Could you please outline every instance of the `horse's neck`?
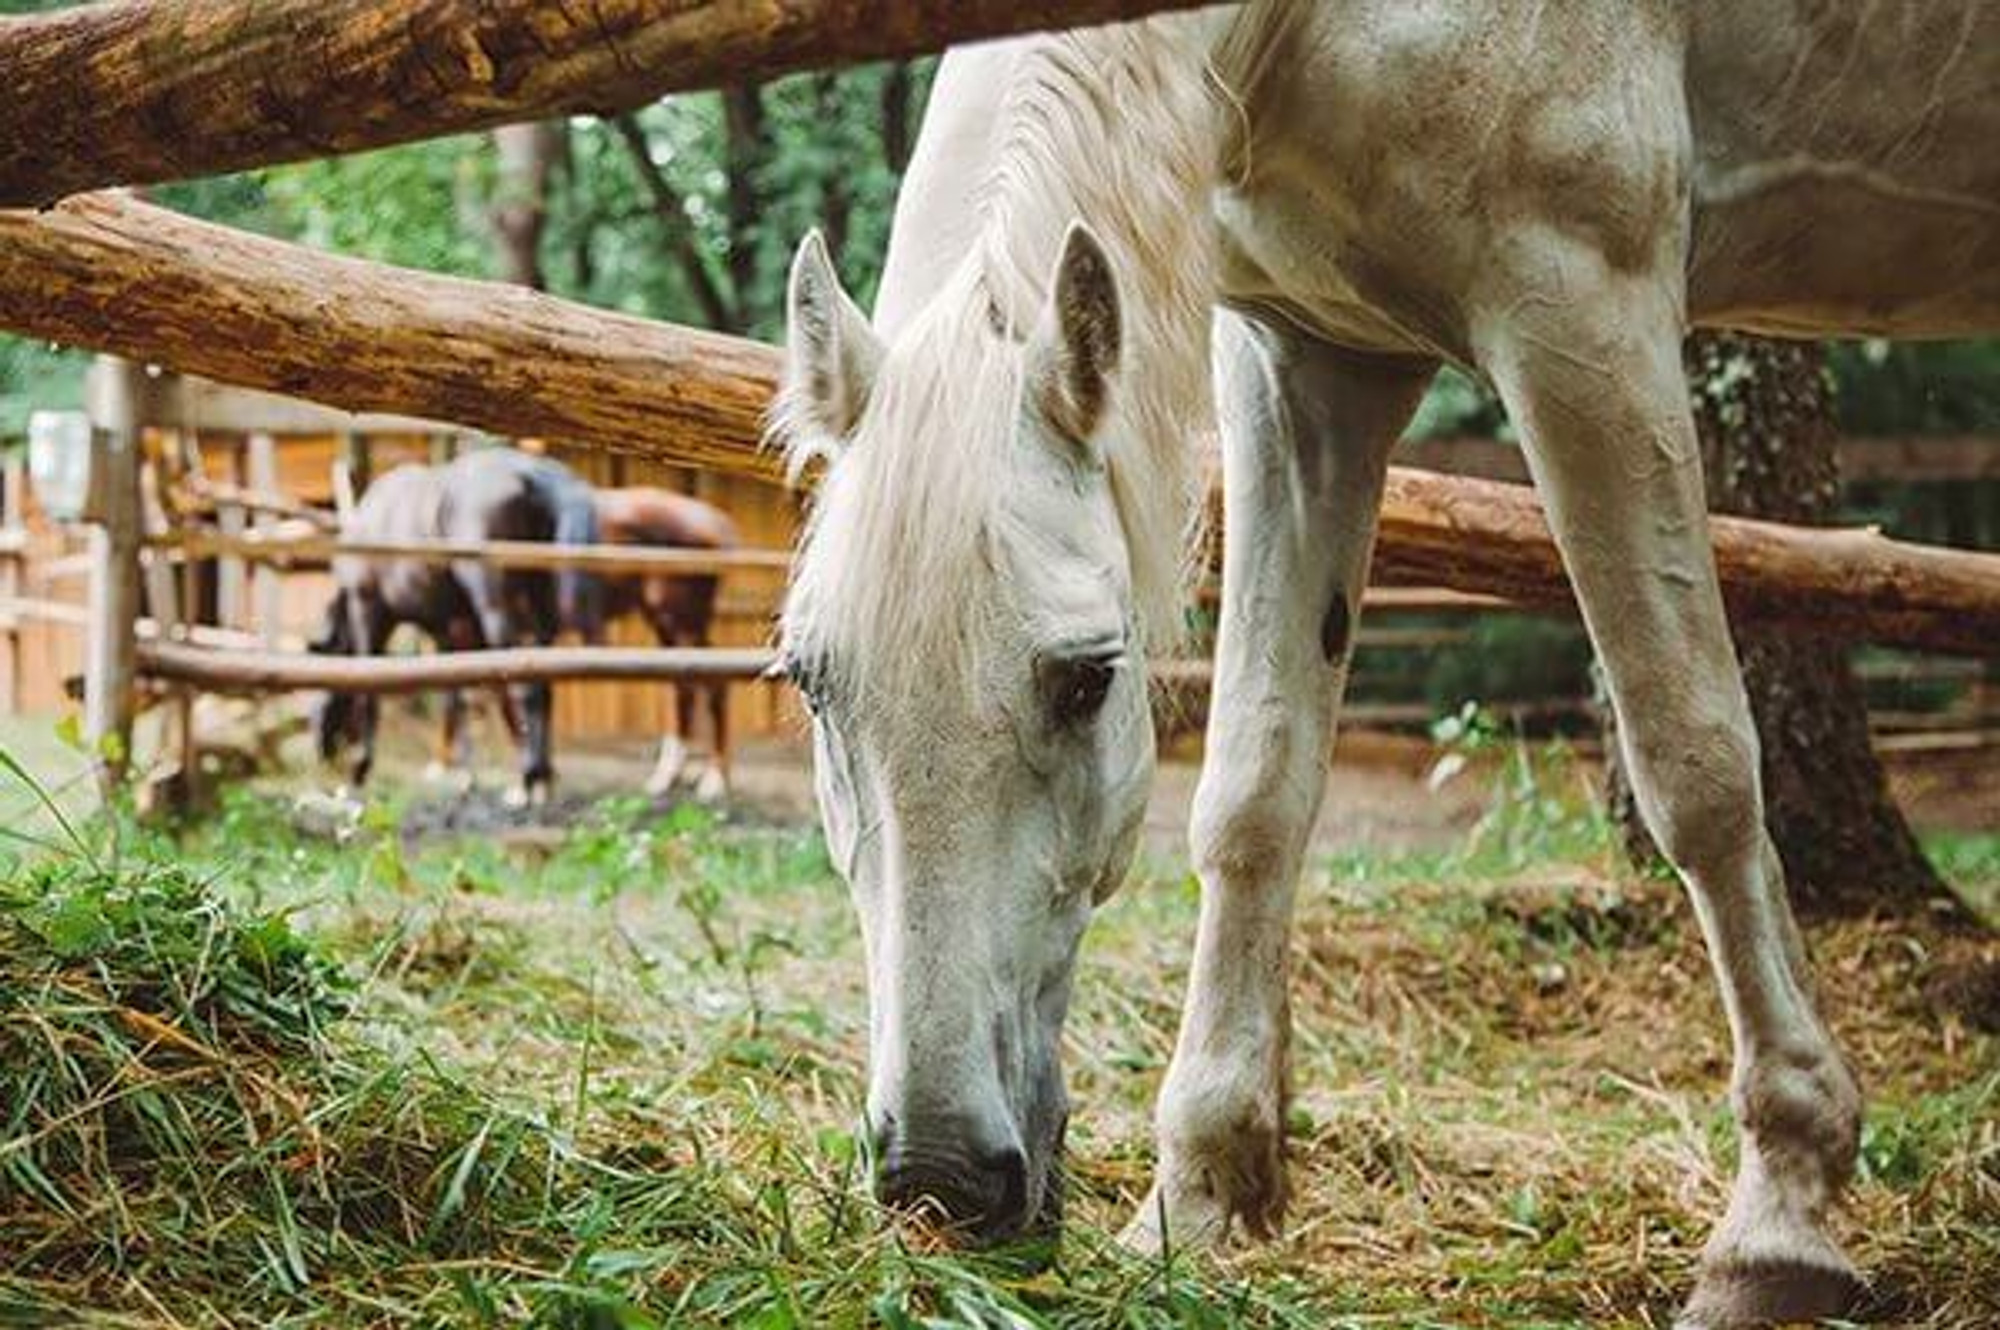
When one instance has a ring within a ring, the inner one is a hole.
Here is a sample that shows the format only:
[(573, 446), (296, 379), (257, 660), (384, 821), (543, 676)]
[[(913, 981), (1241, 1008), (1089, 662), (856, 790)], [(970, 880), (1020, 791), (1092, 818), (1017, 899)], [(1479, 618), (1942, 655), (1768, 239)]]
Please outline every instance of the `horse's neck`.
[(1000, 318), (1024, 332), (1039, 315), (1062, 236), (1075, 219), (1087, 221), (1116, 258), (1129, 318), (1163, 306), (1181, 311), (1197, 296), (1203, 324), (1214, 292), (1212, 197), (1219, 121), (1205, 79), (1211, 25), (1180, 17), (1065, 34), (1043, 35), (953, 50), (942, 65), (899, 202), (876, 308), (876, 325), (890, 337), (947, 285), (945, 277), (968, 262), (981, 263)]

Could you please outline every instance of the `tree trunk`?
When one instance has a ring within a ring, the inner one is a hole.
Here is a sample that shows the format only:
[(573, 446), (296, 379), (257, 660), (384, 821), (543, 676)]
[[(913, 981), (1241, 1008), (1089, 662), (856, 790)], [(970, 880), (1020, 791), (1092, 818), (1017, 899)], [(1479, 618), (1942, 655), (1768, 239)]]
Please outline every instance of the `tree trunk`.
[(911, 110), (913, 87), (913, 69), (908, 61), (893, 62), (885, 75), (881, 90), (881, 135), (885, 159), (893, 175), (900, 180), (907, 167), (912, 147), (913, 133)]
[[(198, 221), (114, 194), (71, 200), (47, 213), (0, 212), (0, 327), (355, 410), (395, 412), (513, 435), (540, 435), (727, 473), (776, 478), (780, 461), (759, 443), (779, 363), (773, 347), (605, 311), (500, 284), (437, 276), (322, 253)], [(2000, 556), (1904, 544), (1867, 531), (1808, 531), (1740, 519), (1718, 519), (1713, 531), (1724, 594), (1738, 620), (1767, 619), (1898, 644), (1985, 655), (2000, 636)], [(1391, 468), (1375, 562), (1378, 581), (1460, 588), (1558, 608), (1571, 604), (1566, 580), (1533, 492), (1519, 486)]]
[(0, 207), (40, 206), (72, 193), (118, 184), (141, 184), (214, 175), (569, 114), (605, 114), (646, 106), (668, 93), (933, 51), (952, 44), (1029, 31), (1101, 24), (1199, 4), (1201, 0), (628, 0), (124, 0), (0, 22)]
[(493, 133), (498, 159), (498, 172), (489, 216), (496, 252), (495, 275), (502, 281), (536, 290), (548, 289), (541, 253), (549, 212), (551, 180), (563, 149), (566, 125), (560, 120), (500, 127)]
[[(820, 227), (836, 271), (840, 269), (846, 246), (852, 201), (847, 178), (848, 164), (840, 159), (854, 147), (850, 142), (843, 142), (832, 163), (821, 179), (822, 190)], [(830, 126), (843, 124), (839, 76), (832, 73), (821, 73), (814, 78), (814, 93), (822, 124)]]
[(738, 315), (720, 285), (702, 248), (684, 200), (654, 159), (647, 133), (635, 115), (625, 114), (613, 118), (608, 122), (621, 141), (648, 196), (666, 249), (679, 268), (691, 294), (711, 329), (730, 332), (741, 327)]
[[(1766, 823), (1782, 859), (1794, 908), (1811, 915), (1913, 909), (1945, 893), (1888, 790), (1883, 770), (1872, 748), (1866, 704), (1845, 652), (1822, 638), (1767, 624), (1739, 623), (1734, 632), (1761, 747)], [(1685, 351), (1712, 511), (1823, 526), (1835, 515), (1839, 483), (1831, 383), (1819, 344), (1777, 341), (1727, 333), (1696, 333)], [(1611, 727), (1607, 719), (1607, 794), (1634, 855), (1653, 860), (1659, 856), (1639, 819)]]
[(743, 332), (753, 327), (761, 311), (758, 307), (758, 243), (763, 215), (763, 175), (769, 152), (761, 85), (753, 82), (729, 87), (723, 91), (725, 118), (725, 160), (727, 173), (728, 261), (736, 323), (728, 331)]

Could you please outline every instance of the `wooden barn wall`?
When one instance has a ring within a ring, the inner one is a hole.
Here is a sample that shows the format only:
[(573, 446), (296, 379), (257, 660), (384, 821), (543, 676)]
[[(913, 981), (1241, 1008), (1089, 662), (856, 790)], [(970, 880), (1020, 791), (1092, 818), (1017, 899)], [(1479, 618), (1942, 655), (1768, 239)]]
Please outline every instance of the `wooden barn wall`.
[[(55, 714), (74, 708), (65, 691), (65, 680), (82, 675), (85, 651), (84, 632), (78, 627), (25, 617), (20, 628), (19, 702), (24, 713)], [(60, 601), (83, 607), (87, 601), (88, 579), (82, 559), (87, 544), (80, 529), (73, 534), (45, 519), (30, 495), (23, 509), (29, 541), (21, 578), (22, 597)]]

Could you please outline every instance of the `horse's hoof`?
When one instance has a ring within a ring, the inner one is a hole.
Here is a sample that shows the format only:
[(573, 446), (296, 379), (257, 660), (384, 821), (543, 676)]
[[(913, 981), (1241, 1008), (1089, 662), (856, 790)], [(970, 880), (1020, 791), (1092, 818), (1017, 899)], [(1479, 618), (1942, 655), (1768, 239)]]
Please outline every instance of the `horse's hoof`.
[(1217, 1250), (1226, 1243), (1230, 1229), (1226, 1209), (1206, 1199), (1170, 1201), (1164, 1197), (1162, 1184), (1156, 1183), (1118, 1237), (1119, 1244), (1134, 1254), (1151, 1258), (1170, 1252)]
[(1751, 1327), (1809, 1323), (1846, 1314), (1861, 1304), (1867, 1291), (1864, 1282), (1850, 1264), (1813, 1261), (1725, 1257), (1704, 1264), (1693, 1295), (1675, 1323), (1676, 1330), (1746, 1330)]
[(502, 801), (504, 807), (511, 811), (523, 811), (530, 807), (533, 797), (529, 787), (516, 785), (508, 789), (503, 796)]
[(699, 802), (707, 804), (719, 803), (727, 799), (730, 789), (727, 777), (717, 769), (711, 768), (703, 773), (696, 785), (695, 797)]

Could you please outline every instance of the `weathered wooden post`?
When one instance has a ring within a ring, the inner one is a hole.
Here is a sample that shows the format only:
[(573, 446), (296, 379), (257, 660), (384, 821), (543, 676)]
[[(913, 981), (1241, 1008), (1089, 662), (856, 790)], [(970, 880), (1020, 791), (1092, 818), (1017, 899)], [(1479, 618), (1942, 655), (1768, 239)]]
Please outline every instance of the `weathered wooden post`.
[[(267, 649), (275, 648), (280, 639), (282, 603), (280, 573), (268, 563), (258, 563), (251, 572), (251, 613), (254, 618), (254, 627)], [(276, 440), (271, 433), (259, 432), (249, 436), (247, 443), (247, 485), (254, 495), (267, 499), (279, 496), (279, 483)], [(252, 518), (252, 527), (267, 528), (276, 524), (277, 518), (262, 510)]]
[[(200, 799), (199, 739), (195, 721), (196, 692), (190, 687), (177, 687), (160, 715), (158, 753), (176, 755), (174, 767), (151, 772), (137, 796), (143, 812), (192, 808)], [(159, 545), (141, 552), (146, 601), (157, 636), (165, 642), (189, 637), (199, 618), (201, 581), (199, 560)], [(189, 438), (176, 434), (156, 457), (140, 461), (140, 530), (149, 543), (171, 535), (174, 510), (169, 499), (185, 481), (192, 458)], [(164, 385), (149, 380), (147, 401), (150, 406)], [(141, 414), (142, 428), (150, 416), (150, 411)]]
[(101, 760), (106, 785), (121, 781), (129, 763), (133, 723), (137, 708), (137, 629), (141, 598), (140, 458), (145, 404), (150, 390), (144, 366), (105, 357), (92, 384), (93, 452), (90, 497), (84, 516), (89, 523), (90, 580), (85, 679), (85, 733)]
[[(216, 622), (223, 627), (241, 628), (248, 625), (250, 597), (246, 592), (246, 583), (252, 574), (241, 557), (225, 555), (216, 560)], [(223, 498), (215, 504), (215, 524), (224, 535), (235, 536), (243, 534), (250, 522), (243, 503)], [(228, 445), (228, 479), (239, 492), (248, 488), (246, 446), (242, 440), (232, 439)]]
[(19, 454), (9, 454), (0, 465), (0, 716), (9, 716), (18, 712), (20, 695), (21, 628), (19, 615), (13, 603), (21, 591), (21, 571), (26, 542), (24, 497), (26, 474), (25, 464)]

